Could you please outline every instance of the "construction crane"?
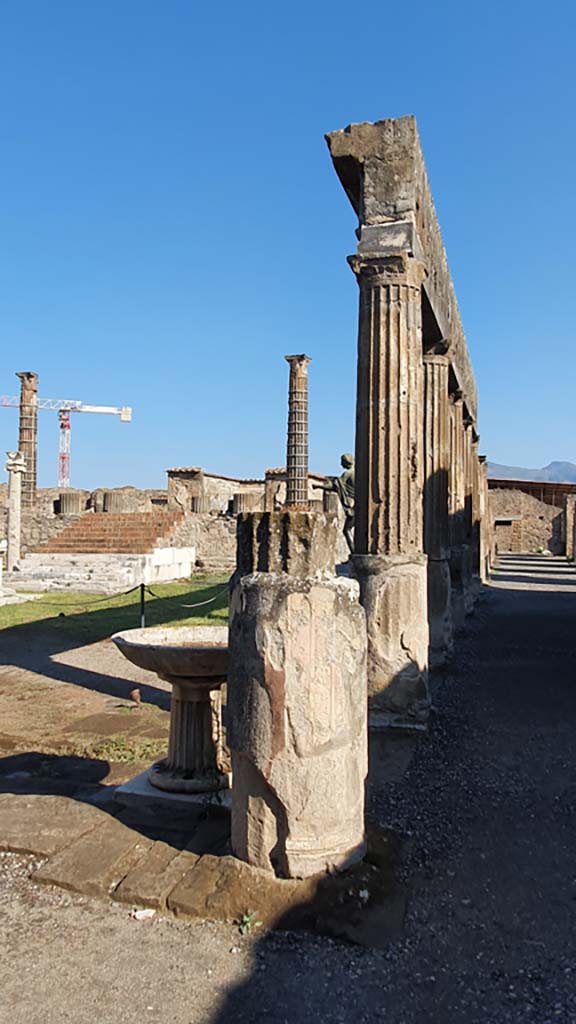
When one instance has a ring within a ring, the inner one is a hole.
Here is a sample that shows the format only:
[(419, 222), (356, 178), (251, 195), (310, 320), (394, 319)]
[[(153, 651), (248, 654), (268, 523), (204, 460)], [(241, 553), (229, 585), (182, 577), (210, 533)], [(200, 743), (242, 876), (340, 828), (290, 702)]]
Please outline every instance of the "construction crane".
[[(51, 399), (37, 398), (37, 409), (57, 411), (59, 415), (58, 486), (62, 488), (70, 488), (71, 417), (71, 413), (93, 413), (119, 415), (121, 422), (130, 422), (132, 418), (132, 407), (118, 407), (91, 405), (74, 400)], [(20, 407), (21, 398), (14, 396), (0, 396), (0, 406), (7, 407)]]

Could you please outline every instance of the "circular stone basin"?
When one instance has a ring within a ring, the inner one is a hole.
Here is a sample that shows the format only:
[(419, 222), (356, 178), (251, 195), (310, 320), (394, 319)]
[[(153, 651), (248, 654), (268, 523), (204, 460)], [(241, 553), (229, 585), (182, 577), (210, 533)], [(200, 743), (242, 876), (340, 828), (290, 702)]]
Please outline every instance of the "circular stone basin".
[(132, 629), (115, 634), (111, 638), (123, 655), (138, 667), (151, 671), (162, 677), (196, 678), (226, 677), (228, 668), (228, 626), (187, 626), (183, 627), (152, 627)]

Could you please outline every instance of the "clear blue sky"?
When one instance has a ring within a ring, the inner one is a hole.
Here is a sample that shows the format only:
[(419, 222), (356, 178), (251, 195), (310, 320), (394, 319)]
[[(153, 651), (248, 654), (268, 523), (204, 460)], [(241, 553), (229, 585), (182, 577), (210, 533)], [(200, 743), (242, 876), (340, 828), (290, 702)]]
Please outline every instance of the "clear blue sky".
[[(166, 466), (194, 464), (232, 475), (256, 475), (284, 460), (288, 352), (310, 354), (311, 469), (336, 471), (339, 453), (353, 448), (357, 287), (344, 258), (355, 247), (353, 212), (333, 170), (323, 134), (352, 122), (415, 113), (479, 388), (481, 447), (493, 461), (529, 466), (576, 457), (573, 300), (575, 272), (575, 9), (569, 2), (360, 4), (292, 1), (203, 4), (189, 0), (1, 0), (0, 5), (0, 393), (17, 394), (16, 370), (38, 370), (41, 395), (135, 407), (131, 426), (105, 416), (76, 416), (73, 423), (72, 482), (78, 486), (164, 486)], [(57, 416), (45, 411), (40, 414), (39, 482), (43, 487), (56, 483)], [(1, 451), (16, 445), (17, 413), (0, 408)]]

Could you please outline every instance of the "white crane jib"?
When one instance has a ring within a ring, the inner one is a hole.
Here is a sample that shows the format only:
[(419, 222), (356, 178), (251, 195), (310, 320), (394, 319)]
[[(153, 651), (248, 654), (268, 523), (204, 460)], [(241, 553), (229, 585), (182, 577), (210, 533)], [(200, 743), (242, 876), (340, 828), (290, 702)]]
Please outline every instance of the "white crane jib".
[[(58, 411), (60, 427), (59, 434), (58, 474), (58, 486), (64, 488), (70, 487), (71, 413), (75, 412), (118, 415), (121, 422), (130, 422), (132, 418), (132, 408), (127, 406), (117, 407), (88, 404), (75, 400), (38, 398), (37, 403), (38, 409)], [(0, 396), (0, 406), (9, 407), (19, 407), (21, 398), (13, 396)]]

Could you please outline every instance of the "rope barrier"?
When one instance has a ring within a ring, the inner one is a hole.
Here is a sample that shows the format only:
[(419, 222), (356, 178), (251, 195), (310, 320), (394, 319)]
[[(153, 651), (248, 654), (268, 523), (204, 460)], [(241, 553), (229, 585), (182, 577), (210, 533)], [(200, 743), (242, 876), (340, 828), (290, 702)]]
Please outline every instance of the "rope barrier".
[(79, 608), (90, 608), (117, 598), (127, 596), (139, 590), (142, 598), (144, 591), (157, 600), (165, 600), (177, 603), (178, 607), (191, 609), (205, 606), (213, 603), (217, 600), (224, 594), (228, 592), (228, 583), (211, 598), (203, 601), (190, 604), (177, 601), (177, 595), (158, 595), (147, 585), (143, 584), (139, 584), (124, 592), (106, 595), (101, 598), (85, 602), (67, 601), (56, 602), (52, 601), (44, 601), (41, 603), (45, 606), (62, 609), (75, 610)]

